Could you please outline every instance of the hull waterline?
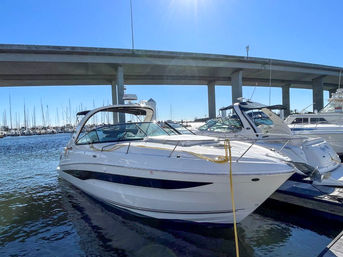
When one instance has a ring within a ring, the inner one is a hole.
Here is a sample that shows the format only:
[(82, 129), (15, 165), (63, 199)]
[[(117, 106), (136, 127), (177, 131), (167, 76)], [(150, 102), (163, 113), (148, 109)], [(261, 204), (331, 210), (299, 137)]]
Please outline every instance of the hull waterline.
[[(93, 179), (88, 179), (82, 180), (60, 169), (58, 174), (64, 179), (91, 196), (110, 206), (126, 210), (132, 213), (158, 219), (169, 220), (176, 220), (200, 223), (223, 224), (233, 224), (233, 214), (229, 184), (229, 175), (217, 175), (214, 180), (210, 175), (194, 176), (193, 182), (198, 181), (201, 183), (208, 182), (208, 184), (199, 186), (174, 189), (168, 189), (138, 186)], [(279, 174), (258, 176), (254, 175), (248, 175), (234, 176), (233, 180), (234, 184), (237, 222), (241, 221), (252, 212), (270, 196), (292, 173), (286, 173), (281, 175)], [(185, 182), (180, 174), (176, 174), (174, 181)]]

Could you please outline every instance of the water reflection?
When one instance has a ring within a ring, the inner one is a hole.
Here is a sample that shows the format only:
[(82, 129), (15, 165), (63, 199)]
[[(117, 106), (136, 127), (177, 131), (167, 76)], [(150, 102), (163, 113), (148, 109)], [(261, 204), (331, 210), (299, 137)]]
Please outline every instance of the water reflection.
[[(196, 227), (186, 226), (184, 230), (178, 225), (176, 230), (171, 223), (166, 223), (162, 224), (158, 222), (139, 218), (109, 208), (89, 197), (64, 181), (60, 181), (60, 185), (64, 192), (64, 196), (62, 201), (69, 218), (80, 235), (80, 245), (87, 255), (92, 255), (98, 253), (101, 255), (115, 254), (119, 253), (130, 256), (226, 256), (234, 253), (233, 236), (231, 228), (206, 228)], [(241, 241), (242, 247), (242, 256), (252, 256), (253, 249), (247, 246), (245, 242)]]

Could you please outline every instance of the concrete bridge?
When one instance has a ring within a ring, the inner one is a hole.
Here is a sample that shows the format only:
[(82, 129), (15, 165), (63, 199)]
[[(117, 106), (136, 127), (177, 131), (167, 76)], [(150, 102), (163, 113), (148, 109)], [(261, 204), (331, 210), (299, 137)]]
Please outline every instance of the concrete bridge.
[(282, 105), (290, 107), (290, 88), (304, 88), (313, 90), (314, 109), (320, 110), (323, 106), (323, 90), (335, 91), (338, 86), (340, 78), (340, 73), (343, 68), (314, 64), (271, 59), (224, 55), (160, 51), (80, 47), (51, 46), (31, 45), (0, 45), (0, 87), (19, 86), (79, 85), (112, 85), (112, 104), (123, 103), (124, 85), (208, 85), (208, 109), (209, 117), (215, 117), (216, 113), (215, 102), (215, 86), (232, 85), (232, 101), (236, 102), (237, 98), (242, 96), (242, 85), (282, 87)]

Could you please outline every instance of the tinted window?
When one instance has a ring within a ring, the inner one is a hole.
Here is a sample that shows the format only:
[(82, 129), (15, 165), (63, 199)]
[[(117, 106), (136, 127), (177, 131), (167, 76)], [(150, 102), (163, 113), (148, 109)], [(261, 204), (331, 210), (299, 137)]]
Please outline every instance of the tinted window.
[(320, 123), (320, 124), (327, 123), (329, 123), (323, 118), (311, 118), (310, 121), (311, 124), (315, 124)]
[(297, 118), (291, 123), (293, 124), (297, 124), (308, 123), (308, 118)]

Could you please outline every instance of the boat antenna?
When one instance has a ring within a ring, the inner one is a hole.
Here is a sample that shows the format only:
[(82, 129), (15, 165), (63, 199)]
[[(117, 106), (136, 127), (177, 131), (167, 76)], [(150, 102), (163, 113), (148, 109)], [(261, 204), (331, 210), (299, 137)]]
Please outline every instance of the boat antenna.
[(304, 108), (304, 109), (301, 110), (300, 113), (304, 113), (306, 109), (315, 104), (315, 103), (316, 102), (312, 103)]
[(341, 73), (342, 71), (340, 69), (339, 75), (339, 79), (338, 88), (340, 88), (341, 80)]
[(269, 105), (271, 105), (271, 83), (272, 69), (272, 61), (270, 58), (270, 62), (269, 69), (270, 67), (269, 72)]
[[(248, 99), (251, 100), (252, 100), (252, 98), (254, 94), (256, 87), (257, 86), (255, 86), (252, 93), (250, 98)], [(256, 82), (256, 84), (257, 84), (257, 83)]]
[(250, 58), (249, 57), (249, 51), (250, 47), (248, 44), (246, 47), (246, 59)]
[(132, 0), (130, 0), (130, 11), (131, 17), (130, 15), (131, 19), (131, 32), (132, 46), (132, 50), (134, 50), (134, 34), (133, 21), (133, 17), (132, 4)]

